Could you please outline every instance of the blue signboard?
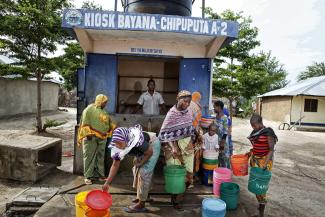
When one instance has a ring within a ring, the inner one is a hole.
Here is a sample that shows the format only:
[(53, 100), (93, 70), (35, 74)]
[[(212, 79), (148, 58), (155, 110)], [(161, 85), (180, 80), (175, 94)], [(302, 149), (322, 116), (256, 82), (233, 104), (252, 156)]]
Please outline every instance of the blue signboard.
[(71, 28), (75, 27), (88, 29), (111, 30), (132, 30), (158, 32), (170, 32), (194, 34), (198, 35), (217, 36), (225, 36), (233, 38), (237, 38), (238, 34), (238, 23), (233, 21), (229, 21), (197, 18), (193, 17), (187, 17), (166, 15), (131, 13), (127, 13), (111, 11), (106, 11), (82, 9), (65, 9), (63, 16), (62, 26), (66, 28)]

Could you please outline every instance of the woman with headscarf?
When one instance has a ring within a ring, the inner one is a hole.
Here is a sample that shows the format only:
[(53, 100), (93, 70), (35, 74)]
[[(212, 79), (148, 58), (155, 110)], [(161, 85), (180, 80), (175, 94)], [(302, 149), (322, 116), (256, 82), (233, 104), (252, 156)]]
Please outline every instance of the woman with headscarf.
[(133, 187), (137, 189), (137, 197), (134, 205), (128, 206), (125, 209), (126, 212), (131, 213), (147, 212), (145, 206), (145, 202), (147, 201), (154, 169), (160, 154), (160, 142), (155, 133), (147, 132), (143, 132), (141, 125), (137, 125), (130, 128), (120, 127), (114, 130), (111, 142), (109, 147), (111, 148), (111, 156), (113, 160), (108, 177), (103, 187), (104, 192), (108, 190), (120, 167), (120, 163), (125, 157), (127, 155), (135, 157), (133, 170), (134, 178)]
[[(193, 170), (194, 150), (193, 145), (195, 142), (195, 130), (192, 123), (193, 121), (192, 113), (188, 109), (191, 102), (192, 97), (190, 91), (181, 91), (177, 97), (177, 104), (171, 108), (167, 114), (160, 131), (159, 138), (162, 143), (162, 145), (167, 165), (181, 165), (185, 166), (187, 172), (186, 179), (186, 187), (190, 186), (193, 182)], [(171, 201), (175, 209), (182, 209), (180, 204), (183, 200), (183, 194), (178, 195), (172, 195)]]
[(98, 94), (94, 103), (89, 105), (83, 112), (81, 117), (79, 130), (78, 133), (78, 143), (79, 147), (83, 142), (84, 175), (86, 184), (92, 184), (92, 179), (105, 178), (104, 163), (105, 149), (107, 138), (111, 136), (112, 131), (115, 126), (112, 122), (108, 113), (104, 109), (108, 101), (107, 95)]
[(194, 177), (198, 177), (198, 173), (200, 169), (200, 167), (202, 156), (202, 147), (203, 141), (202, 137), (203, 133), (200, 127), (202, 115), (202, 108), (200, 104), (201, 96), (202, 95), (198, 92), (193, 92), (192, 95), (192, 100), (190, 104), (189, 109), (192, 113), (193, 117), (193, 125), (196, 130), (196, 132), (200, 132), (197, 134), (199, 135), (197, 139), (195, 144), (193, 144), (194, 148)]

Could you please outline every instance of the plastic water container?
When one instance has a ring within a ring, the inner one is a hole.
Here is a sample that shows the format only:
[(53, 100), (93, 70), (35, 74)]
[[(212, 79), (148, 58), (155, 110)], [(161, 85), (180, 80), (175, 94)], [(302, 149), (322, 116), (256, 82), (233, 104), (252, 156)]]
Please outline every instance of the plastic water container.
[(248, 184), (248, 190), (253, 193), (259, 195), (264, 194), (268, 191), (269, 185), (269, 183), (271, 179), (272, 174), (270, 171), (264, 170), (260, 168), (256, 167), (252, 167), (250, 170), (250, 172)]
[(219, 199), (213, 198), (207, 198), (202, 201), (202, 217), (225, 217), (226, 213), (226, 203), (223, 201)]
[(214, 160), (218, 160), (219, 153), (214, 150), (207, 150), (203, 151), (203, 158), (205, 159)]
[(214, 122), (215, 118), (216, 117), (210, 116), (202, 116), (201, 121), (201, 127), (206, 128), (207, 128)]
[(234, 175), (237, 176), (244, 176), (248, 175), (248, 156), (244, 154), (240, 154), (238, 155), (233, 155), (231, 158), (231, 165), (233, 172)]
[(213, 176), (213, 191), (214, 195), (219, 196), (220, 196), (220, 187), (221, 183), (228, 182), (232, 182), (232, 171), (230, 169), (226, 168), (223, 168), (222, 167), (214, 169)]
[[(110, 217), (110, 211), (109, 209), (112, 203), (111, 196), (106, 192), (104, 192), (100, 190), (94, 190), (92, 191), (86, 191), (78, 193), (75, 197), (76, 217)], [(94, 204), (93, 201), (97, 201)], [(91, 205), (95, 204), (95, 206)]]
[(224, 201), (225, 202), (227, 206), (227, 210), (232, 210), (236, 209), (238, 205), (240, 188), (238, 184), (230, 182), (225, 182), (221, 184), (221, 194), (220, 199)]
[(213, 170), (209, 170), (203, 169), (203, 178), (202, 180), (204, 185), (207, 186), (213, 186)]
[(174, 165), (164, 166), (165, 185), (165, 190), (167, 193), (174, 194), (180, 194), (185, 192), (185, 182), (186, 170), (184, 166)]

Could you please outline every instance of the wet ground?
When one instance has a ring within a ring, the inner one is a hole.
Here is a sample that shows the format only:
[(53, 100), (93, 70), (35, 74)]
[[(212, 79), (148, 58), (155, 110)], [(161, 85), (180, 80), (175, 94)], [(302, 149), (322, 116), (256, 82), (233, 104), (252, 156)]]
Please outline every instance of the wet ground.
[[(269, 202), (266, 209), (266, 216), (271, 217), (291, 216), (304, 217), (325, 217), (325, 133), (317, 132), (277, 131), (277, 123), (265, 122), (265, 125), (273, 127), (279, 139), (276, 149), (275, 161), (272, 178), (268, 195)], [(73, 152), (73, 145), (75, 118), (75, 110), (70, 108), (67, 112), (46, 113), (46, 118), (66, 122), (64, 125), (50, 129), (44, 136), (55, 136), (63, 139), (63, 165), (38, 183), (33, 184), (16, 182), (5, 180), (0, 180), (0, 213), (4, 211), (6, 203), (14, 196), (29, 186), (45, 186), (62, 187), (61, 193), (40, 209), (36, 216), (53, 217), (51, 216), (65, 217), (74, 216), (74, 197), (77, 192), (91, 188), (100, 188), (100, 184), (64, 192), (62, 191), (83, 185), (83, 178), (71, 174), (73, 157), (69, 155)], [(154, 202), (148, 205), (150, 213), (146, 215), (138, 214), (133, 216), (201, 216), (200, 208), (202, 199), (211, 196), (211, 188), (199, 186), (187, 192), (184, 212), (175, 212), (169, 204), (169, 196), (164, 193), (162, 176), (156, 175), (152, 195)], [(128, 172), (123, 172), (115, 182), (111, 190), (114, 202), (111, 212), (112, 216), (128, 216), (122, 210), (135, 196), (135, 191), (129, 187), (133, 176)], [(254, 196), (247, 189), (247, 177), (234, 177), (233, 180), (240, 185), (241, 190), (239, 207), (237, 211), (227, 212), (227, 216), (247, 217), (255, 213), (257, 204)], [(0, 121), (0, 134), (12, 134), (33, 133), (33, 126), (36, 119), (32, 116), (25, 116)], [(239, 119), (234, 119), (233, 136), (235, 153), (243, 153), (249, 150), (250, 146), (246, 137), (251, 130), (247, 120)]]

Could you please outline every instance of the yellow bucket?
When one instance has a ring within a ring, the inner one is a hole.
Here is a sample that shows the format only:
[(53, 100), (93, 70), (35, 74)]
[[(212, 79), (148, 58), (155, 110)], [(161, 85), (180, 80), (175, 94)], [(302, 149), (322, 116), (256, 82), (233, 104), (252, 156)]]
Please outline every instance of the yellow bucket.
[(87, 206), (85, 202), (85, 200), (89, 191), (79, 192), (75, 197), (76, 216), (77, 217), (110, 217), (110, 213), (109, 209), (107, 210), (94, 210)]
[(216, 165), (212, 165), (203, 163), (202, 165), (203, 169), (209, 170), (213, 170), (218, 167), (217, 163)]

